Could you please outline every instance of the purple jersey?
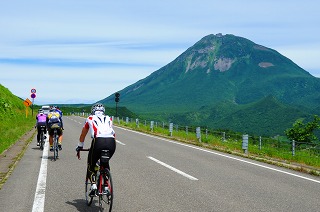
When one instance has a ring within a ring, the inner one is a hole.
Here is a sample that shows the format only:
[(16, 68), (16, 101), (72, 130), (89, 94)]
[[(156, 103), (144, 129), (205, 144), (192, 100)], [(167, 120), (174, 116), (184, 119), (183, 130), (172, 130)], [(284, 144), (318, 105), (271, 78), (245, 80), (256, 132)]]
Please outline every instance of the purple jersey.
[(37, 118), (37, 123), (45, 123), (46, 121), (46, 115), (42, 113), (41, 113), (37, 115), (36, 120)]

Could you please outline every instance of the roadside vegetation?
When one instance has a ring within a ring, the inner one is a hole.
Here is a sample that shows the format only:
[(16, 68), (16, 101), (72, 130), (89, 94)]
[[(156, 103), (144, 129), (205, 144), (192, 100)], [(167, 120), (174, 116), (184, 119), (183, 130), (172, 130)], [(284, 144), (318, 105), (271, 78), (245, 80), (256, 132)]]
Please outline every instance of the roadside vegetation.
[(26, 106), (22, 103), (25, 101), (15, 96), (6, 88), (0, 85), (0, 142), (0, 154), (1, 154), (12, 145), (23, 135), (30, 130), (31, 130), (35, 123), (35, 116), (32, 117), (32, 112), (30, 108), (28, 108), (28, 116), (26, 116)]
[(320, 176), (320, 146), (318, 142), (312, 143), (297, 143), (293, 152), (292, 149), (292, 142), (283, 136), (273, 138), (267, 137), (262, 138), (253, 136), (249, 136), (248, 152), (246, 154), (242, 148), (242, 133), (226, 132), (201, 132), (201, 138), (198, 137), (195, 129), (190, 128), (186, 131), (185, 127), (173, 127), (172, 133), (169, 131), (169, 127), (161, 124), (153, 124), (153, 128), (151, 130), (151, 123), (146, 121), (142, 122), (139, 124), (131, 121), (118, 119), (118, 121), (114, 121), (115, 125), (124, 127), (138, 131), (163, 137), (194, 145), (203, 147), (228, 153), (280, 166), (304, 172), (315, 175)]

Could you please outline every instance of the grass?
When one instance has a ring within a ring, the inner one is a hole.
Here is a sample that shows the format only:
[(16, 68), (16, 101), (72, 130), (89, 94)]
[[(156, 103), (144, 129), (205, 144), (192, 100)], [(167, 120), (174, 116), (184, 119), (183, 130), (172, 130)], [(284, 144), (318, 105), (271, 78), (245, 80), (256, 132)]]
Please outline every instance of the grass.
[(29, 111), (29, 114), (26, 118), (26, 114), (20, 111), (16, 111), (15, 113), (11, 114), (7, 114), (6, 117), (1, 117), (0, 126), (0, 154), (1, 154), (12, 145), (23, 135), (30, 130), (31, 130), (35, 123), (35, 117), (31, 117), (31, 111)]
[(1, 154), (18, 140), (21, 136), (27, 132), (32, 129), (32, 127), (35, 123), (35, 116), (36, 115), (32, 116), (32, 111), (30, 107), (27, 108), (28, 116), (26, 113), (26, 108), (24, 104), (24, 100), (21, 99), (14, 95), (6, 88), (0, 84), (0, 143), (0, 154)]
[(136, 123), (128, 122), (119, 119), (119, 122), (115, 121), (115, 125), (123, 126), (138, 131), (156, 135), (191, 144), (236, 155), (284, 167), (308, 173), (314, 175), (320, 176), (320, 151), (310, 148), (302, 148), (296, 147), (294, 156), (292, 153), (291, 144), (282, 140), (269, 138), (263, 139), (261, 150), (257, 138), (249, 137), (248, 153), (246, 155), (242, 147), (242, 137), (238, 135), (233, 137), (229, 137), (223, 140), (221, 135), (207, 134), (201, 135), (201, 141), (197, 138), (196, 133), (189, 131), (187, 134), (185, 129), (181, 130), (174, 128), (171, 135), (168, 128), (163, 128), (163, 126), (156, 126), (151, 130), (150, 125), (140, 124), (137, 127)]

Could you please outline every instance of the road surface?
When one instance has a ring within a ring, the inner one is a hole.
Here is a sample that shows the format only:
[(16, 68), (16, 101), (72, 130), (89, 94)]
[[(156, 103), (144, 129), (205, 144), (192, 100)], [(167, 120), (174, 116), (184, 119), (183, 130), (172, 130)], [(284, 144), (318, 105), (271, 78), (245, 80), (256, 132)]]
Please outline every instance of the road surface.
[[(247, 211), (284, 211), (311, 212), (320, 211), (320, 177), (313, 176), (262, 163), (161, 138), (121, 128), (115, 126), (117, 141), (116, 151), (110, 163), (113, 179), (115, 196), (114, 197), (113, 211), (133, 212), (138, 211), (172, 211), (176, 212), (197, 211)], [(45, 151), (40, 151), (36, 144), (35, 137), (10, 177), (0, 191), (0, 211), (44, 211), (48, 212), (65, 211), (99, 211), (96, 202), (90, 207), (86, 206), (84, 196), (84, 184), (87, 152), (81, 152), (82, 160), (77, 159), (75, 150), (82, 127), (84, 123), (84, 118), (74, 116), (64, 117), (64, 127), (63, 148), (57, 161), (52, 161), (52, 153), (48, 151), (48, 141)], [(85, 142), (85, 147), (89, 147), (91, 140), (88, 135)]]

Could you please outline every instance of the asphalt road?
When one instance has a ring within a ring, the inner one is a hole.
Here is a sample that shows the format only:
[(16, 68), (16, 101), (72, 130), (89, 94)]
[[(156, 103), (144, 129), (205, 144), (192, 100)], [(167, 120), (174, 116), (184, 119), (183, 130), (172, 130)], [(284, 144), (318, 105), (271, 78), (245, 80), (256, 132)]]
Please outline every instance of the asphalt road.
[[(247, 211), (284, 211), (311, 212), (320, 211), (320, 177), (313, 176), (238, 157), (140, 133), (116, 127), (117, 143), (116, 153), (111, 160), (111, 170), (113, 178), (115, 196), (113, 211), (176, 211)], [(90, 207), (86, 206), (84, 196), (84, 184), (87, 152), (82, 152), (82, 160), (77, 159), (75, 150), (84, 120), (84, 118), (72, 116), (64, 118), (64, 128), (63, 149), (60, 153), (60, 158), (56, 161), (52, 161), (52, 153), (47, 150), (42, 153), (36, 145), (36, 137), (32, 142), (10, 177), (0, 191), (0, 211), (46, 211), (50, 212), (59, 211), (98, 211), (96, 202)], [(89, 147), (91, 139), (87, 136), (85, 146)]]

